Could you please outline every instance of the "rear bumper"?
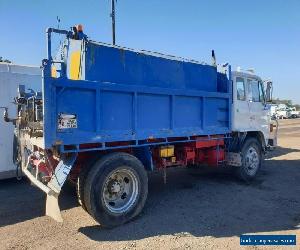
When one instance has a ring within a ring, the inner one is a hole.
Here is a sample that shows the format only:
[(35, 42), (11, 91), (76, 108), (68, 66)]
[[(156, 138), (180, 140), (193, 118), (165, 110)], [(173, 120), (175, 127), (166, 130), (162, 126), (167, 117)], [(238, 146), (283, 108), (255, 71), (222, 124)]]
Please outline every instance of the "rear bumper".
[[(55, 168), (54, 172), (52, 174), (50, 181), (46, 184), (41, 181), (39, 177), (39, 165), (35, 166), (31, 165), (33, 161), (31, 160), (33, 155), (32, 153), (28, 158), (26, 167), (23, 169), (23, 173), (27, 176), (32, 183), (40, 189), (47, 194), (46, 207), (46, 215), (51, 217), (55, 220), (59, 222), (63, 221), (60, 211), (58, 201), (58, 197), (60, 193), (62, 187), (76, 159), (77, 154), (72, 154), (67, 157), (64, 154), (61, 159)], [(31, 169), (35, 169), (35, 173), (29, 170)]]
[(36, 186), (48, 195), (49, 194), (54, 193), (56, 193), (47, 186), (40, 181), (26, 168), (23, 171), (23, 172), (34, 185)]
[(63, 222), (62, 216), (61, 215), (60, 208), (58, 203), (58, 199), (59, 193), (58, 193), (54, 191), (46, 185), (44, 184), (40, 181), (26, 168), (23, 171), (23, 172), (28, 178), (31, 182), (41, 190), (47, 194), (46, 203), (46, 215), (52, 218), (58, 222)]

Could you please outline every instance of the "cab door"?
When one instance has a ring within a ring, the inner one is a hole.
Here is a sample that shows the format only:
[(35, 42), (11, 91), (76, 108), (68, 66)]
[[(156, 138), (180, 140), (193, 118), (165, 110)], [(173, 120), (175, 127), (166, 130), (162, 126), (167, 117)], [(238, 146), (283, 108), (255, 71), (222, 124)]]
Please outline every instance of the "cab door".
[(232, 127), (233, 131), (248, 131), (251, 129), (250, 124), (250, 109), (248, 101), (247, 86), (247, 78), (238, 75), (233, 78), (234, 79), (233, 90), (233, 125)]
[(268, 109), (266, 106), (264, 91), (262, 82), (260, 80), (253, 78), (247, 78), (248, 92), (248, 97), (250, 112), (250, 125), (252, 130), (255, 131), (260, 131), (264, 133), (266, 136), (269, 132), (269, 125), (268, 127), (269, 121), (269, 114)]

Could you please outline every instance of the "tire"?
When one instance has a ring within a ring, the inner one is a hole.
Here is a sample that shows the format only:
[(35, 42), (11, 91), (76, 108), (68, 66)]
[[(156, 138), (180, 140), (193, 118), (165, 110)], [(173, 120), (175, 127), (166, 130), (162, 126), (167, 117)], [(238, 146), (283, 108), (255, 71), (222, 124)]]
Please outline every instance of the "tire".
[(113, 153), (104, 156), (96, 162), (89, 172), (85, 181), (84, 190), (84, 203), (89, 214), (104, 227), (111, 228), (121, 225), (129, 221), (138, 215), (143, 209), (148, 193), (148, 179), (147, 174), (143, 165), (136, 157), (126, 153)]
[(85, 211), (87, 211), (84, 199), (84, 187), (85, 181), (89, 172), (90, 167), (88, 166), (87, 166), (82, 169), (77, 179), (76, 186), (76, 191), (78, 203), (80, 204)]
[(248, 182), (252, 181), (256, 176), (258, 172), (261, 167), (262, 161), (262, 148), (257, 139), (255, 138), (248, 138), (244, 143), (241, 151), (242, 159), (242, 166), (236, 168), (236, 173), (239, 179), (244, 180), (242, 181)]
[(87, 211), (84, 199), (84, 193), (85, 181), (91, 168), (95, 163), (99, 157), (92, 155), (91, 158), (82, 169), (80, 172), (76, 182), (76, 191), (78, 203), (80, 204), (85, 211)]

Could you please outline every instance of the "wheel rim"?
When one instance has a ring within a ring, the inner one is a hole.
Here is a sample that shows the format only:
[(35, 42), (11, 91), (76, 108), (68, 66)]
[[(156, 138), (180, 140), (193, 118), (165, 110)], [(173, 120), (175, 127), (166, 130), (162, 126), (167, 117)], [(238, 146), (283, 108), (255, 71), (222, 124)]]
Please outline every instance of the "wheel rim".
[(134, 172), (128, 169), (123, 168), (119, 168), (109, 174), (105, 181), (103, 192), (102, 196), (106, 207), (110, 212), (115, 213), (124, 213), (128, 211), (133, 205), (136, 201), (138, 194), (139, 190), (139, 186), (137, 177)]
[(254, 175), (256, 172), (258, 168), (260, 163), (259, 156), (258, 152), (257, 151), (254, 147), (249, 147), (246, 153), (245, 160), (245, 164), (246, 170), (249, 175)]

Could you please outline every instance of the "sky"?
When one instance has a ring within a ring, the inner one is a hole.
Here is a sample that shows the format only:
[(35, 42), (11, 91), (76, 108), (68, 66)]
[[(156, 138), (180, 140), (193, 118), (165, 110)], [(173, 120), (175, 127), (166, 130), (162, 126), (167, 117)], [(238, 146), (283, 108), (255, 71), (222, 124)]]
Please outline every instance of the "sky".
[[(295, 103), (300, 104), (300, 0), (253, 0), (249, 1), (237, 0), (125, 0), (118, 0), (116, 6), (116, 44), (130, 48), (150, 50), (210, 63), (211, 49), (215, 50), (218, 63), (230, 63), (234, 69), (239, 66), (243, 69), (254, 69), (256, 73), (264, 79), (272, 79), (274, 83), (274, 96), (283, 99), (290, 99)], [(68, 29), (75, 24), (83, 23), (85, 33), (93, 40), (111, 43), (111, 37), (110, 0), (50, 0), (0, 0), (0, 22), (1, 26), (0, 41), (0, 56), (12, 60), (15, 64), (36, 65), (41, 65), (41, 60), (46, 57), (46, 48), (45, 31), (47, 27), (57, 27), (57, 16), (59, 16), (61, 28)]]

